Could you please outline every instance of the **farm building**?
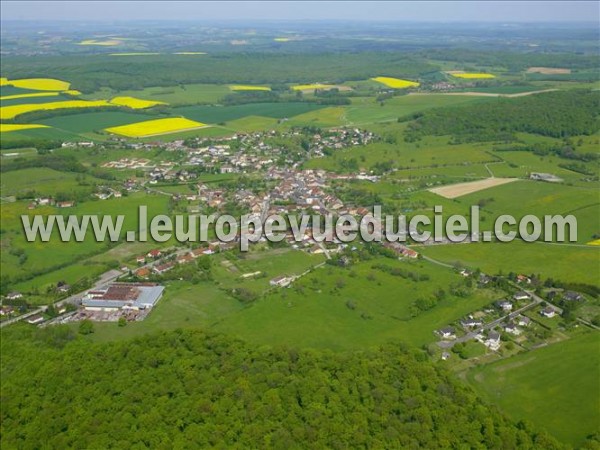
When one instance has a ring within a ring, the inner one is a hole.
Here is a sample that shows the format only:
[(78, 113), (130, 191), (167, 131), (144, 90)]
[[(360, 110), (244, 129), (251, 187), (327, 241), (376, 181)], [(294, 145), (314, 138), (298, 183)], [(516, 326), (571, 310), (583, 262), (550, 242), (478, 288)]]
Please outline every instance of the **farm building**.
[(556, 311), (552, 307), (548, 306), (541, 310), (540, 313), (543, 316), (547, 318), (552, 318), (556, 315)]
[(279, 276), (270, 280), (270, 285), (272, 286), (285, 287), (289, 285), (292, 281), (293, 280), (291, 277), (283, 276)]
[(162, 296), (165, 287), (152, 283), (113, 283), (100, 289), (90, 290), (82, 300), (82, 305), (86, 310), (93, 311), (113, 311), (125, 309), (139, 310), (153, 308)]

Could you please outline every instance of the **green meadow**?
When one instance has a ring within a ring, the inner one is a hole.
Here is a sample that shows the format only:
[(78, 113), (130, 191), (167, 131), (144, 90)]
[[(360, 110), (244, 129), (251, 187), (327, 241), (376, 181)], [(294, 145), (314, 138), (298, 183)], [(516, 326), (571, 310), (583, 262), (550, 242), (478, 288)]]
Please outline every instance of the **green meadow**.
[(93, 99), (109, 99), (115, 96), (129, 96), (147, 100), (153, 100), (165, 102), (172, 106), (218, 103), (223, 97), (231, 93), (231, 91), (227, 85), (213, 84), (188, 84), (182, 85), (150, 87), (139, 90), (130, 90), (116, 91), (105, 88), (86, 96), (86, 98)]
[(189, 119), (211, 124), (225, 122), (243, 118), (249, 116), (260, 116), (278, 119), (295, 116), (312, 111), (318, 110), (324, 107), (315, 103), (301, 102), (283, 102), (279, 103), (257, 103), (229, 106), (188, 106), (173, 108), (172, 113), (183, 116)]
[(130, 112), (112, 111), (98, 112), (81, 113), (54, 117), (38, 121), (39, 123), (53, 127), (56, 129), (73, 133), (85, 133), (101, 131), (106, 128), (154, 119), (158, 117), (152, 115)]
[(560, 280), (598, 285), (598, 274), (600, 270), (600, 248), (588, 246), (558, 244), (537, 242), (533, 243), (527, 243), (520, 241), (515, 241), (508, 243), (492, 243), (453, 244), (422, 247), (416, 249), (425, 255), (448, 264), (458, 263), (463, 266), (478, 268), (487, 273), (494, 274), (501, 271), (505, 274), (511, 272), (529, 274), (540, 274), (545, 278), (549, 277)]
[(600, 337), (595, 331), (577, 335), (565, 341), (518, 355), (493, 363), (472, 369), (468, 374), (467, 379), (476, 390), (491, 402), (498, 405), (515, 420), (525, 420), (555, 436), (562, 441), (578, 447), (588, 435), (598, 432), (600, 417), (597, 400), (600, 395)]
[[(1, 205), (2, 247), (1, 259), (3, 270), (1, 276), (19, 280), (28, 280), (36, 276), (34, 284), (39, 287), (47, 285), (48, 280), (40, 279), (39, 276), (52, 271), (62, 269), (90, 257), (106, 251), (112, 246), (108, 241), (97, 243), (92, 234), (88, 232), (83, 242), (62, 242), (55, 228), (49, 242), (42, 242), (38, 239), (34, 242), (27, 242), (21, 223), (21, 215), (33, 216), (38, 214), (44, 216), (51, 214), (82, 215), (86, 214), (99, 215), (100, 219), (105, 215), (125, 215), (122, 234), (127, 230), (137, 230), (138, 215), (137, 210), (138, 205), (147, 205), (149, 218), (156, 214), (167, 213), (168, 197), (160, 195), (151, 195), (136, 194), (118, 199), (90, 201), (65, 209), (59, 209), (52, 207), (42, 207), (29, 211), (25, 202), (6, 203)], [(20, 255), (17, 250), (26, 255), (26, 264), (19, 263)]]
[(18, 195), (34, 191), (40, 196), (53, 196), (59, 193), (67, 193), (75, 191), (92, 193), (93, 189), (93, 184), (102, 184), (103, 180), (101, 180), (89, 175), (80, 175), (70, 172), (62, 172), (47, 168), (30, 168), (7, 172), (2, 175), (0, 185), (0, 192), (2, 196)]
[[(446, 268), (442, 268), (429, 263), (412, 263), (383, 259), (378, 259), (358, 264), (349, 269), (344, 269), (328, 266), (318, 268), (293, 284), (291, 288), (277, 289), (252, 305), (229, 316), (215, 325), (215, 329), (241, 338), (257, 345), (278, 344), (301, 347), (324, 348), (336, 350), (364, 348), (377, 345), (393, 339), (419, 346), (435, 341), (434, 331), (461, 317), (466, 314), (500, 298), (503, 294), (487, 290), (475, 290), (466, 298), (456, 298), (449, 294), (433, 308), (415, 317), (411, 316), (410, 307), (416, 299), (430, 296), (439, 289), (448, 289), (449, 284), (461, 282), (461, 277)], [(371, 267), (375, 263), (380, 263), (393, 267), (400, 267), (430, 277), (429, 281), (416, 282), (393, 276)]]

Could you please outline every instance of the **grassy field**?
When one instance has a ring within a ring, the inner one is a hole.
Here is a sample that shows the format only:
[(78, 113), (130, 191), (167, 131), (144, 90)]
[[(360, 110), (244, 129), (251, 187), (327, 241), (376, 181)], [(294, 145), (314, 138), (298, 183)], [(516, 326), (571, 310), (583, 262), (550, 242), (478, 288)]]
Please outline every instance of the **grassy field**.
[[(592, 239), (593, 234), (600, 232), (600, 201), (597, 188), (592, 186), (586, 187), (568, 186), (527, 180), (523, 180), (469, 194), (457, 199), (459, 203), (463, 204), (466, 212), (470, 205), (478, 204), (483, 198), (486, 202), (482, 210), (482, 216), (487, 216), (486, 228), (492, 229), (493, 220), (501, 214), (511, 214), (518, 220), (529, 213), (541, 218), (546, 215), (559, 214), (563, 215), (572, 214), (578, 219), (578, 243), (585, 243)], [(516, 203), (515, 199), (520, 199)]]
[(2, 107), (15, 105), (26, 104), (35, 104), (51, 102), (64, 101), (70, 100), (72, 98), (64, 95), (56, 95), (56, 93), (47, 93), (43, 95), (32, 97), (10, 98), (0, 100), (0, 104)]
[(38, 122), (58, 129), (73, 133), (86, 133), (94, 131), (100, 131), (105, 128), (129, 124), (146, 120), (150, 120), (157, 117), (152, 115), (114, 111), (109, 111), (105, 112), (101, 112), (83, 113), (57, 117), (42, 120)]
[(322, 109), (301, 114), (294, 117), (285, 124), (289, 126), (309, 126), (326, 128), (338, 126), (347, 124), (346, 115), (347, 107), (328, 107)]
[[(233, 313), (243, 308), (242, 304), (226, 294), (211, 282), (205, 282), (194, 285), (187, 283), (167, 284), (165, 294), (153, 311), (143, 322), (130, 323), (125, 327), (118, 327), (116, 323), (95, 323), (95, 333), (88, 337), (95, 341), (105, 341), (130, 338), (158, 330), (166, 330), (178, 328), (207, 328)], [(72, 325), (75, 329), (77, 324)]]
[(353, 104), (347, 109), (347, 118), (350, 123), (357, 125), (389, 121), (394, 121), (401, 117), (407, 116), (413, 113), (437, 107), (452, 106), (484, 101), (489, 101), (489, 99), (481, 98), (470, 96), (450, 96), (438, 94), (428, 94), (426, 95), (408, 95), (395, 97), (383, 102), (383, 106), (372, 97), (358, 98), (353, 98)]
[(493, 274), (501, 271), (505, 274), (510, 272), (530, 274), (540, 274), (545, 278), (550, 277), (561, 280), (598, 285), (598, 274), (600, 270), (600, 248), (562, 245), (558, 244), (536, 243), (526, 243), (519, 241), (509, 243), (485, 243), (421, 247), (417, 250), (434, 259), (451, 264), (456, 262), (469, 267), (478, 268), (487, 273)]
[[(89, 232), (83, 242), (63, 243), (58, 237), (58, 232), (54, 232), (49, 242), (26, 242), (21, 223), (20, 215), (46, 214), (65, 214), (124, 215), (123, 230), (137, 229), (137, 207), (142, 204), (148, 206), (149, 216), (167, 212), (167, 196), (135, 194), (130, 196), (117, 199), (110, 199), (103, 201), (90, 201), (62, 211), (52, 207), (43, 207), (32, 210), (27, 210), (27, 203), (23, 202), (8, 203), (1, 205), (1, 226), (3, 230), (1, 260), (3, 277), (29, 277), (36, 274), (41, 274), (82, 261), (86, 258), (108, 250), (109, 242), (97, 243)], [(19, 256), (13, 253), (15, 249), (22, 249), (27, 257), (26, 264), (19, 264)], [(45, 286), (46, 280), (38, 276), (35, 280), (35, 285)]]
[[(486, 152), (487, 146), (480, 144), (447, 145), (447, 138), (441, 137), (425, 138), (421, 144), (403, 144), (380, 142), (337, 151), (331, 156), (310, 160), (304, 165), (308, 168), (317, 168), (334, 171), (343, 172), (354, 171), (354, 169), (347, 169), (349, 161), (355, 160), (360, 169), (371, 170), (377, 163), (390, 163), (392, 167), (400, 169), (434, 167), (443, 175), (445, 165), (462, 165), (492, 162), (496, 160), (493, 156)], [(384, 127), (379, 128), (388, 129), (396, 135), (398, 127)]]
[(77, 141), (81, 139), (80, 136), (74, 133), (59, 129), (51, 128), (36, 128), (34, 129), (30, 129), (18, 131), (14, 131), (2, 134), (1, 138), (3, 143), (37, 140), (42, 140)]
[(544, 429), (563, 441), (575, 446), (580, 445), (587, 435), (597, 432), (600, 421), (600, 414), (596, 403), (600, 393), (598, 380), (600, 379), (600, 341), (598, 333), (590, 332), (550, 346), (525, 353), (481, 367), (477, 367), (468, 373), (468, 380), (477, 390), (495, 404), (497, 404), (515, 420), (525, 419), (539, 428)]
[(74, 173), (62, 172), (47, 168), (31, 168), (7, 172), (2, 175), (0, 186), (0, 192), (2, 196), (16, 195), (31, 191), (35, 191), (40, 196), (52, 196), (59, 192), (63, 193), (67, 193), (75, 191), (87, 191), (91, 193), (93, 189), (90, 185), (96, 183), (101, 184), (102, 180), (86, 175), (78, 175)]
[(223, 97), (231, 93), (229, 86), (225, 85), (209, 84), (190, 84), (186, 85), (163, 87), (151, 87), (141, 90), (114, 91), (106, 88), (86, 96), (86, 98), (101, 98), (108, 99), (117, 95), (130, 96), (147, 100), (156, 100), (168, 103), (173, 106), (183, 105), (210, 104), (218, 103)]
[(217, 123), (230, 121), (249, 116), (259, 116), (275, 118), (275, 119), (296, 116), (311, 111), (322, 109), (324, 106), (313, 103), (292, 102), (294, 103), (283, 102), (281, 103), (258, 103), (230, 106), (190, 106), (174, 108), (172, 113), (184, 116), (184, 117), (206, 123)]
[(416, 282), (393, 276), (372, 268), (373, 261), (361, 263), (348, 270), (327, 266), (320, 268), (293, 284), (292, 288), (276, 290), (251, 306), (232, 315), (215, 325), (216, 329), (242, 338), (258, 345), (277, 343), (300, 347), (346, 349), (370, 347), (392, 339), (400, 340), (415, 345), (422, 345), (435, 339), (433, 331), (473, 310), (492, 302), (502, 294), (489, 291), (476, 291), (468, 298), (459, 299), (449, 296), (432, 309), (412, 318), (409, 309), (416, 298), (428, 296), (440, 288), (447, 289), (450, 284), (460, 281), (460, 276), (447, 269), (427, 263), (408, 263), (385, 259), (376, 261), (395, 267), (402, 267), (431, 277), (427, 282)]

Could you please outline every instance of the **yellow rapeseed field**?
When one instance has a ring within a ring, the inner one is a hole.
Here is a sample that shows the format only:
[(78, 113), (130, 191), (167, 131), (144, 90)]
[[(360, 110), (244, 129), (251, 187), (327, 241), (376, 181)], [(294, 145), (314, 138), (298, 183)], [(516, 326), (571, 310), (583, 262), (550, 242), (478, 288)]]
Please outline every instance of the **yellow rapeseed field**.
[(0, 77), (0, 86), (8, 85), (9, 83), (7, 78), (5, 77)]
[(38, 90), (51, 91), (64, 91), (69, 89), (70, 83), (61, 80), (46, 78), (32, 78), (30, 79), (10, 80), (5, 84), (11, 85), (15, 87), (26, 89)]
[(178, 118), (168, 118), (145, 121), (116, 127), (106, 128), (105, 131), (123, 136), (135, 138), (142, 137), (147, 137), (178, 132), (187, 131), (204, 127), (208, 125), (180, 117)]
[(372, 80), (381, 83), (391, 88), (396, 89), (403, 89), (413, 87), (418, 87), (420, 84), (417, 82), (389, 77), (376, 77), (370, 79)]
[(57, 92), (40, 92), (38, 93), (19, 94), (4, 96), (0, 97), (0, 101), (3, 100), (7, 100), (23, 98), (42, 97), (48, 97), (57, 96), (61, 93)]
[(50, 127), (46, 125), (32, 124), (0, 124), (0, 133), (30, 129), (39, 128), (48, 128)]
[(272, 89), (271, 88), (263, 86), (242, 85), (233, 85), (229, 86), (232, 91), (269, 91)]
[(89, 40), (84, 40), (78, 43), (78, 45), (87, 46), (114, 46), (119, 45), (123, 42), (122, 41), (115, 39), (101, 40), (91, 39), (87, 39)]
[(143, 56), (160, 55), (160, 53), (156, 52), (131, 52), (127, 53), (111, 53), (108, 55), (113, 56)]
[(487, 73), (452, 73), (451, 75), (454, 77), (458, 78), (467, 79), (488, 79), (495, 78), (495, 75)]
[(310, 90), (321, 89), (330, 89), (335, 87), (337, 86), (333, 85), (316, 83), (314, 84), (308, 84), (292, 86), (291, 90), (298, 91)]
[(288, 42), (291, 40), (288, 38), (282, 37), (281, 37), (274, 38), (274, 41), (277, 42)]
[(63, 101), (35, 104), (23, 104), (0, 107), (0, 120), (12, 119), (22, 114), (35, 111), (60, 109), (75, 108), (87, 108), (96, 107), (115, 106), (104, 100), (89, 101), (81, 100), (71, 100), (67, 101)]
[(116, 97), (110, 100), (110, 103), (115, 105), (128, 107), (134, 109), (142, 109), (152, 107), (158, 105), (165, 105), (168, 103), (157, 101), (145, 100), (132, 97), (120, 96), (122, 97)]
[(596, 246), (600, 246), (600, 239), (596, 239), (596, 240), (591, 241), (587, 243), (587, 245)]
[(81, 95), (81, 92), (77, 90), (67, 90), (62, 93), (70, 95), (75, 96)]

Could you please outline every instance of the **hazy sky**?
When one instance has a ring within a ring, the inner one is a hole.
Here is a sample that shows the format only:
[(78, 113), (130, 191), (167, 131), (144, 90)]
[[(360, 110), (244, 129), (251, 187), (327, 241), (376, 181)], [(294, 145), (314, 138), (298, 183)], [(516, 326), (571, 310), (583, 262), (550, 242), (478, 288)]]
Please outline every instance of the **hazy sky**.
[(351, 20), (445, 21), (527, 22), (540, 21), (599, 21), (600, 3), (596, 1), (453, 1), (407, 2), (379, 1), (350, 2), (338, 1), (320, 2), (298, 1), (294, 2), (256, 1), (208, 2), (147, 1), (19, 1), (2, 0), (0, 6), (1, 20), (181, 20), (260, 20), (328, 20), (332, 19)]

